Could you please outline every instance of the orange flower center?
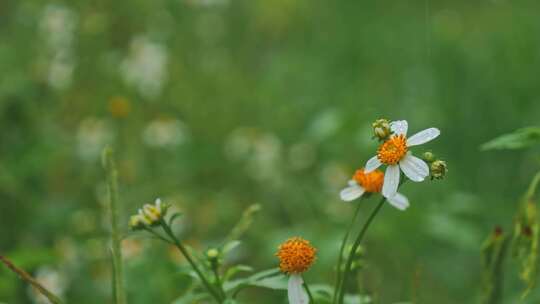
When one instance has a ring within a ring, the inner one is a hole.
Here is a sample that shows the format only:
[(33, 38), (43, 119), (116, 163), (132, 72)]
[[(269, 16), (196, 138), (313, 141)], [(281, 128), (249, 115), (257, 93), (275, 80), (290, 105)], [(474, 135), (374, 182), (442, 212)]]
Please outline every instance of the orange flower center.
[(355, 172), (353, 179), (361, 186), (368, 192), (373, 193), (381, 191), (384, 179), (384, 174), (382, 171), (378, 170), (373, 171), (367, 174), (364, 173), (364, 169), (360, 169)]
[(278, 252), (276, 254), (280, 261), (279, 265), (281, 272), (288, 274), (297, 274), (307, 271), (315, 259), (316, 249), (311, 246), (310, 242), (299, 237), (295, 237), (288, 240), (279, 246)]
[(394, 165), (398, 163), (405, 155), (407, 153), (408, 149), (406, 142), (406, 137), (403, 135), (394, 135), (380, 146), (378, 150), (378, 158), (383, 164), (390, 165)]

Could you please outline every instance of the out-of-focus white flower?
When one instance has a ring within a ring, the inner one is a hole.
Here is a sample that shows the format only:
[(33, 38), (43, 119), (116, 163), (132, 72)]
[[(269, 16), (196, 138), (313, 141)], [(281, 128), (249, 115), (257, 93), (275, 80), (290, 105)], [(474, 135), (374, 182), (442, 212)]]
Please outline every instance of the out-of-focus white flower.
[(163, 86), (167, 79), (167, 66), (168, 56), (166, 47), (161, 44), (152, 41), (145, 36), (140, 36), (134, 38), (131, 42), (129, 54), (127, 58), (125, 58), (121, 64), (121, 72), (124, 79), (127, 83), (136, 87), (141, 95), (147, 98), (154, 98), (160, 95)]
[(65, 89), (71, 84), (73, 71), (75, 67), (75, 60), (73, 52), (73, 42), (77, 25), (77, 21), (78, 17), (74, 11), (66, 6), (55, 4), (48, 4), (44, 10), (40, 22), (40, 29), (45, 40), (47, 47), (45, 54), (49, 55), (48, 81), (49, 85), (56, 89)]
[[(62, 298), (67, 288), (67, 283), (65, 277), (58, 271), (52, 268), (47, 266), (43, 266), (38, 269), (35, 274), (35, 277), (37, 281), (54, 294)], [(32, 287), (28, 287), (28, 291), (35, 304), (48, 304), (50, 303), (46, 297), (36, 291)]]
[(429, 174), (429, 167), (423, 160), (412, 155), (409, 149), (409, 147), (423, 144), (432, 140), (440, 135), (440, 131), (436, 128), (430, 128), (419, 132), (407, 139), (408, 122), (404, 120), (400, 121), (394, 121), (390, 124), (393, 135), (380, 145), (377, 155), (368, 160), (365, 166), (365, 172), (368, 173), (378, 168), (383, 164), (387, 165), (382, 190), (382, 194), (387, 198), (392, 198), (396, 193), (399, 185), (400, 175), (400, 170), (411, 180), (415, 182), (422, 182)]
[(235, 161), (244, 161), (246, 165), (246, 169), (249, 175), (254, 178), (261, 181), (278, 183), (281, 181), (280, 174), (280, 165), (282, 162), (282, 145), (280, 140), (275, 134), (261, 132), (254, 128), (249, 128), (245, 127), (234, 130), (225, 143), (225, 155)]
[(314, 139), (321, 141), (334, 134), (335, 134), (341, 125), (342, 120), (341, 117), (340, 112), (334, 109), (329, 109), (316, 116), (308, 130), (308, 135)]
[(77, 134), (77, 151), (81, 159), (88, 161), (99, 159), (101, 152), (106, 145), (112, 142), (114, 135), (112, 129), (106, 121), (98, 118), (91, 117), (85, 119), (80, 123)]
[(156, 119), (147, 125), (143, 132), (143, 139), (146, 144), (152, 147), (160, 148), (165, 147), (174, 147), (179, 145), (183, 143), (187, 138), (187, 133), (185, 125), (181, 121), (177, 119)]
[(302, 142), (295, 144), (290, 148), (288, 157), (291, 169), (300, 170), (308, 168), (315, 162), (316, 158), (316, 149), (314, 145), (310, 143), (306, 142)]

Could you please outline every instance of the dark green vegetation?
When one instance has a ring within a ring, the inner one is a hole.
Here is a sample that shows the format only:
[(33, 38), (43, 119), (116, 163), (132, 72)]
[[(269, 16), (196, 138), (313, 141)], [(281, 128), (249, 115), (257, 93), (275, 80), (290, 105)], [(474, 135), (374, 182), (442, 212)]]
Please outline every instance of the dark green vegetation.
[[(219, 244), (249, 204), (260, 203), (262, 208), (232, 260), (265, 269), (276, 267), (275, 246), (294, 234), (310, 240), (319, 250), (317, 263), (305, 276), (310, 283), (331, 282), (339, 245), (354, 207), (339, 200), (338, 193), (352, 173), (375, 153), (376, 143), (370, 140), (370, 124), (375, 118), (408, 119), (411, 133), (433, 126), (443, 131), (438, 139), (422, 148), (431, 148), (449, 163), (450, 172), (444, 181), (408, 183), (400, 190), (412, 201), (406, 213), (385, 207), (373, 224), (364, 243), (366, 264), (357, 281), (382, 304), (409, 300), (415, 303), (474, 303), (481, 297), (481, 244), (497, 224), (509, 232), (521, 198), (539, 165), (538, 146), (518, 151), (480, 151), (480, 145), (501, 134), (540, 122), (540, 3), (536, 1), (333, 1), (288, 0), (64, 1), (57, 2), (2, 0), (0, 4), (0, 253), (40, 278), (58, 273), (67, 303), (87, 304), (108, 303), (112, 299), (106, 181), (100, 162), (101, 148), (110, 143), (115, 149), (118, 168), (122, 225), (127, 233), (128, 214), (159, 196), (185, 213), (178, 232), (189, 245), (202, 250)], [(189, 278), (179, 274), (180, 256), (172, 249), (150, 240), (130, 237), (125, 244), (125, 268), (128, 303), (170, 303), (184, 292)], [(5, 268), (0, 268), (0, 303), (31, 303), (26, 286)], [(247, 289), (239, 297), (247, 303), (285, 302), (285, 292)], [(523, 290), (511, 261), (504, 286), (505, 303), (516, 303)], [(377, 202), (373, 197), (360, 212), (362, 222)], [(540, 293), (534, 289), (524, 303), (539, 303)]]

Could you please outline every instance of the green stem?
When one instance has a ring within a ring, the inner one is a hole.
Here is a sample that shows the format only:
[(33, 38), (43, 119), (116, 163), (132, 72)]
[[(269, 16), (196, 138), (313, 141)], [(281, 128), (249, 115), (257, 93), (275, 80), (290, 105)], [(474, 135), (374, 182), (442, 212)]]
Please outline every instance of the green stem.
[(382, 207), (386, 201), (386, 197), (383, 197), (370, 215), (366, 222), (362, 228), (354, 243), (352, 247), (345, 265), (345, 268), (343, 274), (343, 279), (339, 295), (339, 302), (337, 303), (343, 304), (345, 294), (345, 290), (348, 282), (350, 272), (354, 258), (354, 256), (358, 248), (359, 247), (364, 236), (371, 223)]
[(306, 282), (304, 276), (302, 276), (303, 281), (303, 285), (306, 291), (309, 298), (309, 303), (314, 304), (315, 304), (315, 302), (311, 291), (308, 284)]
[(109, 198), (112, 239), (112, 247), (111, 247), (113, 263), (114, 285), (114, 303), (119, 304), (126, 304), (126, 298), (124, 285), (123, 269), (121, 247), (121, 236), (119, 226), (118, 195), (118, 174), (113, 156), (113, 150), (107, 147), (103, 151), (103, 166), (107, 173), (107, 178)]
[(526, 200), (528, 201), (532, 199), (537, 188), (540, 183), (540, 172), (538, 172), (533, 178), (533, 179), (530, 184), (526, 194)]
[(226, 297), (225, 290), (224, 292), (223, 287), (219, 273), (218, 264), (213, 262), (212, 264), (212, 268), (214, 275), (216, 279), (216, 286), (218, 289), (218, 291), (223, 299), (227, 298)]
[(19, 268), (13, 264), (10, 260), (5, 257), (0, 255), (0, 261), (8, 267), (12, 271), (17, 274), (20, 278), (34, 287), (37, 291), (43, 295), (53, 304), (62, 304), (63, 302), (55, 295), (47, 289), (29, 274), (25, 271), (23, 269)]
[(351, 221), (341, 243), (338, 259), (336, 271), (336, 281), (335, 286), (332, 303), (335, 304), (337, 300), (337, 296), (341, 288), (342, 278), (342, 263), (344, 251), (349, 236), (353, 226), (356, 221), (361, 205), (359, 201), (358, 203)]
[(170, 244), (174, 244), (174, 242), (164, 237), (156, 232), (151, 228), (147, 226), (144, 226), (143, 229), (150, 233), (155, 237), (165, 242)]
[(165, 222), (162, 218), (161, 223), (162, 227), (167, 234), (172, 238), (174, 244), (179, 250), (183, 255), (192, 267), (206, 288), (215, 299), (219, 303), (223, 303), (224, 300), (219, 293), (215, 291), (215, 290), (196, 264), (186, 248), (182, 244), (176, 237), (169, 226)]

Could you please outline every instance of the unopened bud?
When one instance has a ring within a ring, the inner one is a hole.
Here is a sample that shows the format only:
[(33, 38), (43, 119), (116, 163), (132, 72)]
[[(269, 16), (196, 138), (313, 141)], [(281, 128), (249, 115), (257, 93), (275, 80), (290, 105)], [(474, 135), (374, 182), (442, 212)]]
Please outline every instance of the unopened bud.
[(377, 138), (382, 141), (386, 140), (391, 134), (392, 132), (390, 128), (390, 123), (388, 120), (384, 119), (379, 119), (372, 123), (373, 133), (374, 131), (374, 137)]
[(141, 215), (137, 214), (138, 215), (133, 215), (130, 217), (129, 224), (129, 228), (134, 231), (137, 230), (143, 229), (145, 225), (145, 221), (143, 217)]
[(213, 248), (212, 248), (208, 250), (207, 250), (206, 254), (208, 258), (212, 260), (213, 259), (217, 259), (219, 255), (219, 251), (217, 249)]
[(439, 160), (435, 160), (437, 161), (432, 162), (430, 167), (431, 171), (431, 177), (437, 179), (441, 179), (445, 176), (448, 171), (447, 165), (445, 161)]
[(427, 151), (429, 152), (424, 152), (422, 156), (423, 160), (427, 161), (425, 162), (431, 163), (435, 161), (435, 155), (431, 152)]

